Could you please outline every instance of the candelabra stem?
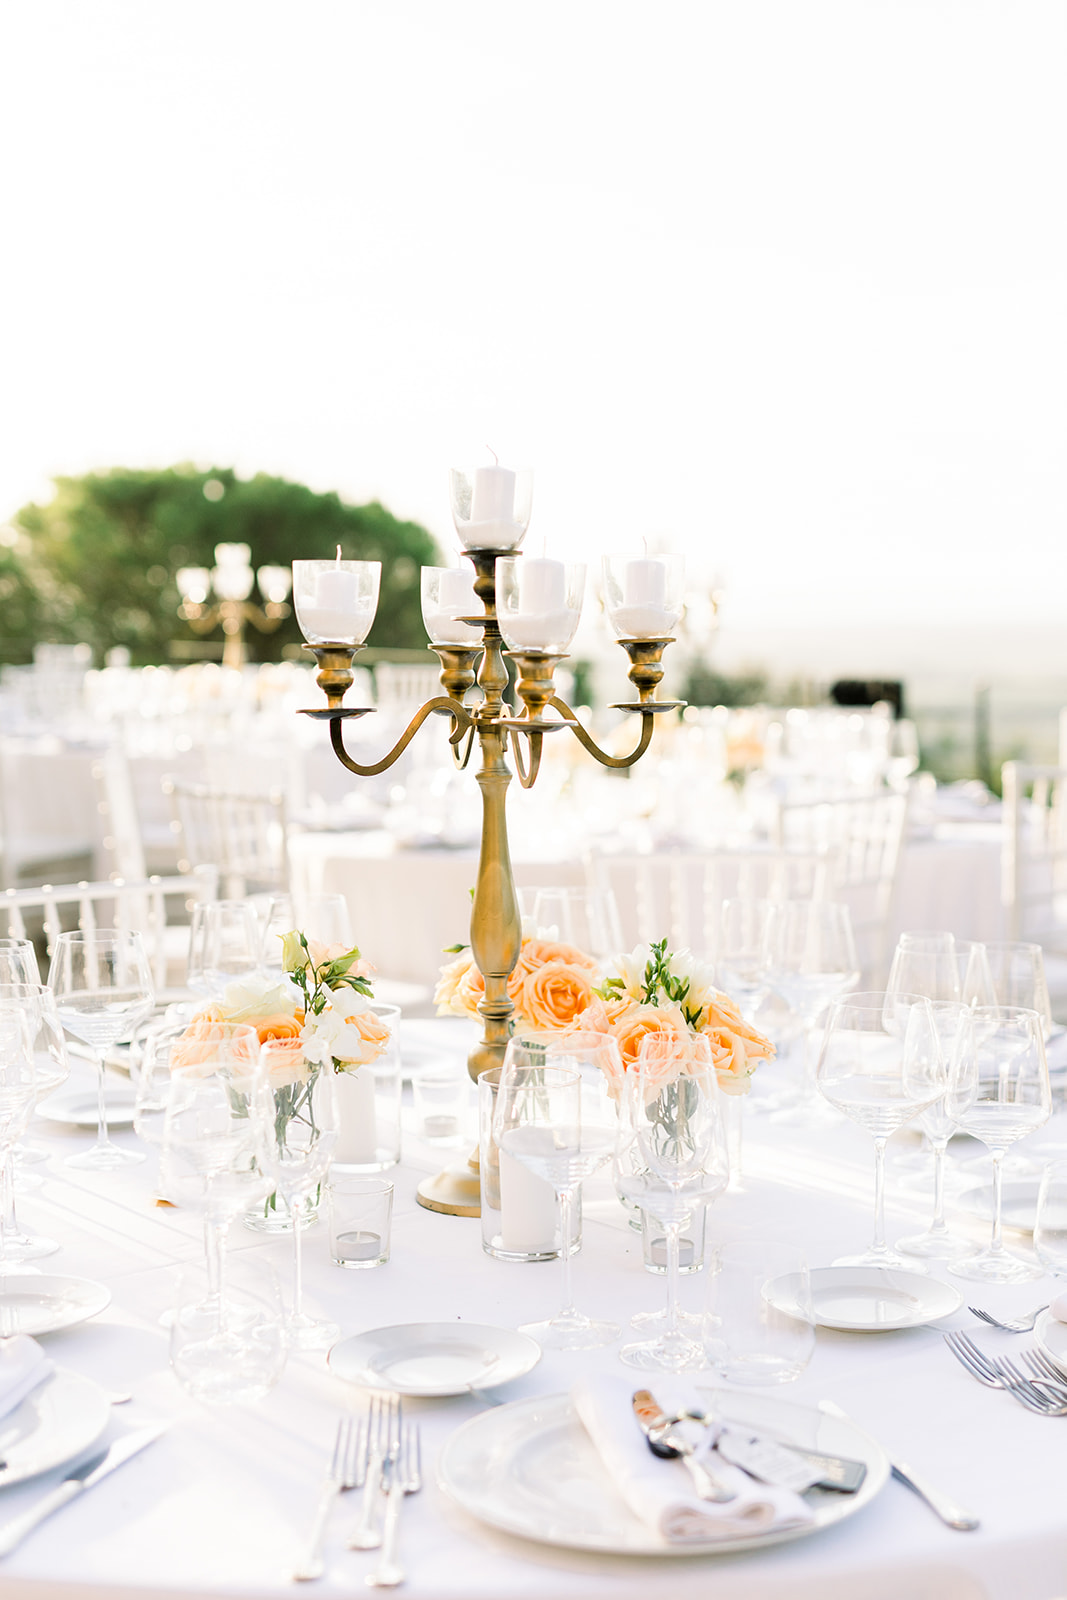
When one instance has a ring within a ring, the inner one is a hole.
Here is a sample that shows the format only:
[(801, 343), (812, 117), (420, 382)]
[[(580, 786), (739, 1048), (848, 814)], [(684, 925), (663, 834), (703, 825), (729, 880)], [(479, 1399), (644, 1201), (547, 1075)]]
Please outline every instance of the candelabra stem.
[(479, 868), (471, 916), (470, 939), (474, 960), (485, 981), (485, 995), (478, 1008), (485, 1025), (482, 1041), (471, 1052), (467, 1067), (475, 1081), (481, 1072), (501, 1065), (511, 1031), (512, 1004), (506, 985), (520, 955), (521, 925), (510, 857), (506, 820), (506, 792), (512, 776), (505, 758), (507, 731), (484, 723), (479, 727), (483, 760), (477, 776), (483, 799), (483, 820)]

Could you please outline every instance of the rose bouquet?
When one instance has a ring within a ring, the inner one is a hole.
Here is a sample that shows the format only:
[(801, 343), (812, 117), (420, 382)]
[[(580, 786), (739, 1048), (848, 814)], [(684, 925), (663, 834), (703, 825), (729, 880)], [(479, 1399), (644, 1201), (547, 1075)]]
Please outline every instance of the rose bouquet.
[[(615, 969), (595, 992), (588, 1007), (572, 1020), (575, 1030), (613, 1035), (618, 1045), (623, 1074), (635, 1067), (646, 1041), (646, 1061), (653, 1060), (665, 1082), (685, 1072), (693, 1059), (693, 1039), (706, 1038), (720, 1088), (729, 1095), (747, 1094), (751, 1076), (760, 1061), (773, 1058), (775, 1046), (742, 1017), (735, 1003), (711, 983), (711, 970), (686, 951), (670, 953), (665, 939), (647, 946), (639, 946), (629, 955), (615, 958)], [(624, 1079), (612, 1083), (609, 1072), (608, 1091), (618, 1100)]]
[[(577, 947), (537, 935), (523, 936), (519, 959), (506, 985), (519, 1024), (547, 1031), (570, 1027), (595, 999), (595, 987), (600, 975), (596, 962)], [(454, 1015), (479, 1019), (478, 1004), (484, 996), (484, 980), (468, 947), (442, 968), (434, 996), (438, 1016)]]

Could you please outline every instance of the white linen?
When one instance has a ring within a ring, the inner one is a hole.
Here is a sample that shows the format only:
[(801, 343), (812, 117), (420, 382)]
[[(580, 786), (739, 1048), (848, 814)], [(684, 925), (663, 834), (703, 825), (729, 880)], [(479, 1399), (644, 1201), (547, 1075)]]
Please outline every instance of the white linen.
[(46, 1355), (41, 1345), (27, 1335), (17, 1335), (0, 1340), (0, 1418), (7, 1416), (42, 1382), (54, 1372), (54, 1364)]
[[(716, 1455), (711, 1467), (717, 1480), (737, 1494), (735, 1499), (721, 1504), (698, 1498), (684, 1463), (655, 1458), (631, 1408), (634, 1381), (608, 1376), (583, 1379), (570, 1391), (573, 1403), (610, 1476), (635, 1515), (664, 1539), (677, 1543), (741, 1537), (806, 1525), (814, 1519), (810, 1506), (790, 1490), (760, 1483)], [(662, 1406), (674, 1407), (663, 1383), (655, 1384), (655, 1393)]]

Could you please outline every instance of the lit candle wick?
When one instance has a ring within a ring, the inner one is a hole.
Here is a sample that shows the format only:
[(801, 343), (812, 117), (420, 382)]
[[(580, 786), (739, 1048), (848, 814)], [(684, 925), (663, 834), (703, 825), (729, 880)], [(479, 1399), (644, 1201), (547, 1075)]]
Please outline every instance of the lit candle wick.
[(342, 557), (341, 556), (341, 547), (339, 543), (336, 548), (336, 566), (340, 570)]
[(487, 445), (486, 448), (491, 455), (493, 456), (494, 466), (499, 466), (499, 458), (496, 452), (491, 447)]

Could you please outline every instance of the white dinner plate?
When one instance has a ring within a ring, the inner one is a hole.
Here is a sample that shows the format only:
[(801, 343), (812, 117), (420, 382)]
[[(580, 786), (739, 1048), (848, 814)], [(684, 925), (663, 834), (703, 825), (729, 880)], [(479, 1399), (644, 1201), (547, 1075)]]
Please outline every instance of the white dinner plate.
[(773, 1544), (815, 1532), (862, 1510), (885, 1485), (890, 1466), (880, 1446), (851, 1422), (767, 1395), (703, 1391), (717, 1417), (747, 1424), (786, 1443), (863, 1461), (868, 1468), (862, 1487), (851, 1496), (812, 1488), (803, 1496), (815, 1514), (812, 1525), (729, 1539), (670, 1544), (638, 1519), (613, 1484), (568, 1395), (539, 1396), (492, 1408), (471, 1419), (448, 1438), (438, 1462), (438, 1481), (445, 1492), (466, 1511), (486, 1523), (521, 1537), (560, 1546), (626, 1554), (687, 1556), (730, 1552)]
[[(75, 1126), (97, 1128), (98, 1108), (96, 1088), (88, 1090), (76, 1090), (50, 1096), (36, 1107), (36, 1114), (45, 1120)], [(132, 1125), (134, 1119), (135, 1095), (133, 1088), (118, 1087), (105, 1089), (105, 1103), (109, 1127), (113, 1128)]]
[(107, 1307), (111, 1299), (111, 1292), (104, 1284), (85, 1278), (34, 1273), (0, 1275), (0, 1329), (6, 1337), (15, 1334), (39, 1335), (60, 1330), (91, 1318)]
[[(1002, 1225), (1023, 1232), (1032, 1233), (1036, 1219), (1038, 1195), (1040, 1184), (1040, 1178), (1022, 1178), (1014, 1180), (1006, 1179), (1002, 1186)], [(960, 1194), (955, 1202), (960, 1208), (986, 1221), (991, 1221), (993, 1216), (993, 1192), (991, 1184), (972, 1187)]]
[(1034, 1329), (1035, 1342), (1048, 1358), (1067, 1375), (1067, 1325), (1052, 1316), (1051, 1311), (1046, 1309), (1039, 1318)]
[(0, 1420), (0, 1487), (22, 1481), (72, 1460), (95, 1442), (108, 1424), (111, 1408), (107, 1394), (92, 1380), (60, 1368), (34, 1390), (16, 1409)]
[(375, 1329), (347, 1338), (329, 1350), (328, 1365), (344, 1381), (410, 1396), (448, 1396), (496, 1386), (522, 1376), (540, 1360), (541, 1348), (533, 1338), (513, 1330), (459, 1321), (450, 1323), (410, 1323)]
[[(955, 1312), (963, 1302), (959, 1292), (934, 1278), (903, 1270), (855, 1266), (814, 1269), (810, 1273), (812, 1304), (817, 1325), (843, 1331), (887, 1331), (921, 1326)], [(770, 1302), (783, 1310), (795, 1311), (796, 1275), (790, 1273), (768, 1284), (765, 1293)]]

